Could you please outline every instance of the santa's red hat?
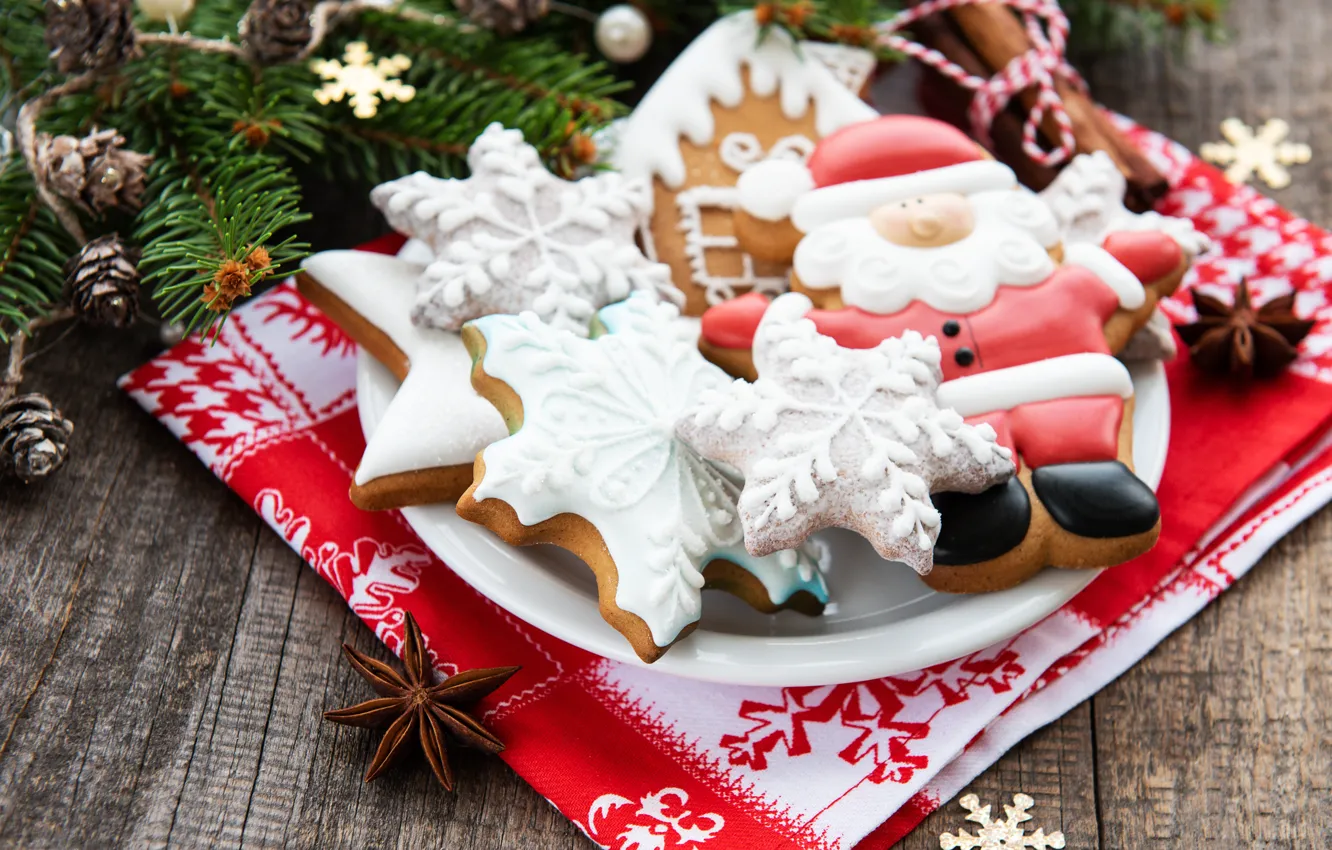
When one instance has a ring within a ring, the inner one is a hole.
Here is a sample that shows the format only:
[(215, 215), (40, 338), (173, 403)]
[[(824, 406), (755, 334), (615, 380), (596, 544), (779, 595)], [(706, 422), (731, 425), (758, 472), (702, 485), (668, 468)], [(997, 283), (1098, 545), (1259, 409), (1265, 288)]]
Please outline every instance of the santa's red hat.
[(837, 219), (864, 216), (877, 207), (928, 194), (946, 192), (971, 193), (1016, 187), (1017, 180), (1010, 168), (989, 158), (975, 142), (952, 126), (930, 118), (910, 115), (890, 115), (847, 126), (819, 141), (806, 163), (784, 160), (768, 160), (745, 171), (737, 183), (741, 208), (758, 218), (776, 221), (789, 216), (797, 228), (805, 232)]

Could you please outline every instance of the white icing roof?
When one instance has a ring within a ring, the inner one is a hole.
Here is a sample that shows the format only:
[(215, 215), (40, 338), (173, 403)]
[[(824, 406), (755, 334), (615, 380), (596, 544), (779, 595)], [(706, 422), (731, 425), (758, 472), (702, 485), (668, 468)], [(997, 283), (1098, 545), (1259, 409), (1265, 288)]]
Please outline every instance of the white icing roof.
[(877, 112), (844, 86), (822, 63), (798, 52), (788, 33), (773, 27), (760, 44), (759, 29), (751, 11), (726, 16), (704, 31), (675, 61), (655, 83), (618, 133), (611, 163), (630, 177), (660, 177), (667, 186), (678, 188), (685, 180), (685, 166), (678, 147), (681, 136), (698, 145), (711, 143), (715, 130), (710, 103), (736, 108), (747, 94), (742, 71), (747, 68), (753, 94), (766, 97), (778, 92), (783, 113), (794, 121), (804, 116), (813, 102), (818, 135), (825, 136), (848, 124), (876, 117)]

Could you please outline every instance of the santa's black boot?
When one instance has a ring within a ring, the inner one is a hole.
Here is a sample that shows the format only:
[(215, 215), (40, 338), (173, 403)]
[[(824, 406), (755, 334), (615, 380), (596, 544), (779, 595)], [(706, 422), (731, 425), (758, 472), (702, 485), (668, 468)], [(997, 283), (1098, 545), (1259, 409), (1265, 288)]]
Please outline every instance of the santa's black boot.
[(931, 501), (942, 516), (941, 530), (934, 549), (934, 562), (941, 565), (962, 566), (981, 563), (1003, 555), (1018, 546), (1026, 538), (1031, 516), (1031, 506), (1026, 489), (1015, 476), (978, 494), (952, 493), (931, 494)]
[(1057, 524), (1072, 534), (1089, 538), (1113, 538), (1134, 536), (1151, 530), (1160, 518), (1159, 507), (1153, 491), (1118, 460), (1048, 465), (1033, 470), (1031, 480), (1034, 491)]

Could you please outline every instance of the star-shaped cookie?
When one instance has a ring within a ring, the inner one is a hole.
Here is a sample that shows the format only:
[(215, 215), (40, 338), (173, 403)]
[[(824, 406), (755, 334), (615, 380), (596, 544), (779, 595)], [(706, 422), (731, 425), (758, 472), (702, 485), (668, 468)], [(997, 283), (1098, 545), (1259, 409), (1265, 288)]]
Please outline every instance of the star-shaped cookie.
[(473, 383), (505, 416), (513, 435), (488, 446), (477, 459), (475, 483), (458, 501), (457, 512), (465, 518), (487, 526), (512, 545), (554, 543), (577, 553), (596, 572), (602, 617), (626, 636), (642, 660), (652, 662), (699, 621), (704, 585), (730, 590), (763, 611), (789, 606), (812, 614), (820, 611), (828, 596), (812, 550), (800, 548), (758, 558), (746, 551), (736, 507), (737, 485), (675, 436), (677, 417), (698, 393), (725, 388), (730, 379), (702, 357), (675, 307), (638, 294), (600, 311), (593, 339), (584, 339), (542, 322), (535, 313), (481, 318), (465, 325), (462, 338), (475, 358)]
[(361, 509), (378, 510), (456, 499), (471, 483), (473, 461), (479, 449), (508, 434), (502, 419), (492, 405), (477, 395), (470, 383), (471, 360), (457, 333), (413, 324), (409, 317), (423, 265), (395, 257), (360, 251), (328, 251), (309, 257), (298, 280), (301, 292), (326, 313), (402, 382), (368, 443), (352, 482), (351, 499)]
[(939, 409), (935, 395), (942, 376), (938, 343), (911, 330), (870, 349), (844, 349), (803, 317), (813, 306), (804, 295), (786, 294), (772, 302), (753, 341), (758, 380), (752, 384), (743, 380), (701, 394), (677, 427), (677, 434), (706, 457), (738, 467), (746, 481), (738, 504), (748, 551), (760, 555), (799, 545), (810, 533), (831, 526), (848, 528), (866, 537), (884, 559), (904, 561), (923, 574), (933, 566), (933, 546), (940, 530), (940, 515), (929, 500), (931, 491), (978, 493), (1012, 476), (1015, 470), (1010, 451), (997, 443), (995, 431), (988, 425), (969, 426), (953, 409)]
[(376, 187), (371, 198), (396, 230), (424, 241), (434, 251), (434, 260), (423, 270), (411, 320), (418, 325), (456, 331), (468, 320), (491, 314), (516, 314), (529, 309), (551, 325), (585, 336), (592, 316), (601, 306), (625, 299), (633, 291), (650, 291), (670, 300), (682, 297), (672, 285), (668, 266), (649, 261), (635, 243), (635, 233), (652, 213), (652, 189), (646, 181), (627, 179), (615, 172), (603, 172), (571, 182), (551, 175), (519, 131), (491, 123), (467, 152), (472, 175), (465, 179), (439, 179), (420, 172)]

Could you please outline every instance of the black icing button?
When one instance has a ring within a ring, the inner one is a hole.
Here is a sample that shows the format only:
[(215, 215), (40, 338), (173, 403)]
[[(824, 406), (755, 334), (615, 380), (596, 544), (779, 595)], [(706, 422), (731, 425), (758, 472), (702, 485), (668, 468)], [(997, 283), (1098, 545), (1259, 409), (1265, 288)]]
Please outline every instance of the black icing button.
[(955, 362), (959, 365), (965, 367), (972, 365), (975, 360), (975, 354), (969, 347), (961, 347), (955, 351), (954, 356)]
[(959, 322), (951, 319), (944, 322), (942, 326), (942, 332), (947, 337), (955, 337), (960, 333), (961, 329)]

